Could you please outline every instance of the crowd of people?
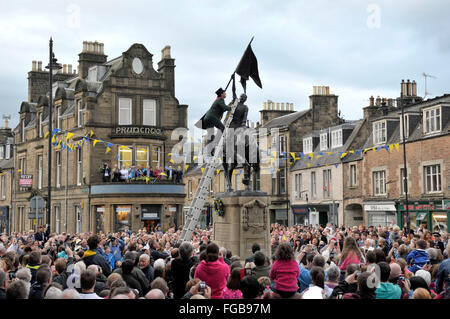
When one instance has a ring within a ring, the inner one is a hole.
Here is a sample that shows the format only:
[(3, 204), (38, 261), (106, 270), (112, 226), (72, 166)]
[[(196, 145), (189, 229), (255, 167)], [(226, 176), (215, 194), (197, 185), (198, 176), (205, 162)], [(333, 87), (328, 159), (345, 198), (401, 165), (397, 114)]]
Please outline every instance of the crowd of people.
[(258, 243), (254, 243), (250, 256), (238, 256), (228, 249), (213, 242), (214, 229), (196, 229), (190, 242), (178, 242), (182, 229), (169, 228), (165, 233), (159, 229), (149, 233), (144, 229), (134, 232), (127, 228), (121, 232), (107, 234), (103, 233), (61, 234), (51, 233), (41, 227), (37, 232), (3, 234), (0, 238), (0, 299), (278, 299), (282, 298), (299, 299), (450, 299), (450, 249), (448, 233), (444, 232), (429, 233), (425, 228), (406, 235), (398, 226), (384, 227), (336, 227), (332, 225), (298, 226), (288, 227), (274, 223), (270, 229), (271, 251), (263, 251)]
[(137, 166), (131, 165), (127, 168), (124, 164), (120, 169), (118, 164), (114, 164), (114, 167), (111, 169), (108, 163), (104, 163), (102, 167), (99, 169), (103, 182), (126, 182), (145, 181), (145, 183), (166, 180), (175, 183), (183, 183), (183, 172), (180, 166), (176, 167), (170, 166), (164, 168), (161, 166), (157, 166), (154, 168), (150, 166), (138, 165)]

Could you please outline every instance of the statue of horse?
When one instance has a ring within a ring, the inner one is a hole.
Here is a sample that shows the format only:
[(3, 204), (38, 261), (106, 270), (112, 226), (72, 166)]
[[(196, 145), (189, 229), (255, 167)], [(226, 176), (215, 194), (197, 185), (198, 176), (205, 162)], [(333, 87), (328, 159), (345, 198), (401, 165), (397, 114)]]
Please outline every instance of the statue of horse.
[[(244, 174), (243, 182), (246, 191), (254, 190), (255, 181), (260, 169), (260, 153), (255, 130), (250, 128), (246, 124), (247, 122), (248, 108), (244, 103), (248, 97), (244, 94), (242, 94), (234, 112), (232, 121), (228, 129), (224, 133), (223, 158), (223, 164), (225, 176), (225, 192), (232, 192), (232, 176), (235, 169), (239, 164), (243, 164)], [(253, 174), (254, 185), (250, 185), (250, 174)]]

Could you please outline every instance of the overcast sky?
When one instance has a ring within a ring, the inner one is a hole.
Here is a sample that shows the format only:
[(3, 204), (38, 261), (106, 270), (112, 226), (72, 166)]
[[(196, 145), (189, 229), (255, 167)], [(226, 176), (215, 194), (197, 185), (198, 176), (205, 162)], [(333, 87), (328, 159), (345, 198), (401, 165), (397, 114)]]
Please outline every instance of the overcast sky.
[[(12, 115), (14, 127), (18, 122), (18, 113), (21, 102), (27, 99), (27, 72), (31, 70), (31, 60), (42, 60), (45, 67), (48, 60), (48, 41), (51, 35), (54, 40), (54, 49), (59, 62), (76, 66), (83, 40), (104, 42), (108, 60), (117, 57), (134, 43), (142, 43), (154, 56), (154, 69), (161, 57), (161, 49), (166, 45), (172, 46), (172, 57), (176, 59), (176, 96), (181, 103), (189, 105), (189, 125), (193, 124), (207, 109), (214, 98), (214, 91), (220, 86), (225, 87), (251, 37), (255, 36), (252, 47), (258, 59), (262, 90), (252, 82), (248, 84), (249, 119), (259, 122), (263, 101), (292, 102), (296, 111), (308, 108), (313, 85), (329, 85), (331, 92), (339, 96), (339, 108), (345, 119), (354, 120), (362, 117), (362, 107), (367, 106), (369, 95), (398, 98), (401, 79), (414, 79), (418, 84), (418, 95), (424, 95), (424, 72), (438, 77), (427, 81), (430, 97), (450, 93), (450, 4), (448, 0), (330, 1), (253, 0), (219, 1), (208, 0), (84, 1), (4, 1), (0, 1), (0, 113)], [(243, 89), (238, 85), (238, 94)]]

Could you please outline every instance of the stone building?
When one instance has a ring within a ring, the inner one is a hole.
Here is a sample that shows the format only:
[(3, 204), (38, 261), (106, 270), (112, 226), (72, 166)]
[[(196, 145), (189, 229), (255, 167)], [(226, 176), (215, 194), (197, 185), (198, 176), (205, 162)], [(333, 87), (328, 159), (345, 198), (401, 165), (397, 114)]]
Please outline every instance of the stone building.
[[(62, 130), (54, 137), (66, 141), (67, 132), (75, 134), (67, 141), (73, 148), (52, 147), (51, 230), (59, 232), (117, 231), (129, 226), (133, 231), (143, 227), (150, 228), (160, 223), (164, 229), (180, 223), (185, 194), (184, 186), (162, 181), (155, 183), (119, 183), (103, 182), (100, 169), (106, 162), (112, 167), (116, 164), (120, 167), (140, 166), (163, 167), (170, 165), (168, 153), (178, 141), (171, 141), (171, 133), (177, 127), (187, 127), (187, 105), (180, 104), (175, 96), (175, 60), (171, 57), (169, 45), (162, 49), (162, 55), (156, 71), (153, 65), (153, 55), (141, 44), (134, 44), (120, 56), (110, 60), (105, 56), (103, 43), (85, 41), (79, 57), (78, 73), (66, 64), (55, 76), (52, 92), (53, 98), (53, 127)], [(20, 110), (20, 122), (14, 131), (16, 144), (15, 165), (22, 172), (33, 176), (32, 189), (25, 189), (16, 182), (16, 194), (13, 200), (16, 208), (12, 223), (14, 231), (23, 231), (33, 226), (28, 218), (29, 200), (32, 195), (39, 195), (47, 200), (48, 174), (48, 141), (45, 137), (48, 132), (49, 114), (48, 72), (42, 70), (42, 63), (33, 61), (32, 69), (28, 74), (28, 100), (22, 103)], [(45, 213), (44, 218), (39, 220), (39, 225), (48, 223)], [(90, 136), (89, 143), (84, 143), (83, 136)], [(113, 143), (108, 151), (107, 143)], [(94, 146), (94, 140), (101, 140)]]
[[(266, 130), (267, 136), (260, 137), (260, 148), (263, 144), (268, 149), (275, 150), (280, 157), (278, 169), (262, 169), (256, 181), (252, 181), (258, 190), (266, 192), (269, 196), (270, 223), (291, 224), (293, 217), (290, 213), (289, 182), (290, 168), (289, 161), (281, 159), (292, 152), (303, 152), (303, 135), (308, 134), (315, 130), (340, 124), (344, 121), (339, 117), (337, 104), (338, 96), (330, 93), (329, 87), (321, 86), (315, 86), (310, 97), (310, 108), (302, 111), (294, 111), (293, 103), (282, 103), (270, 101), (264, 102), (263, 107), (260, 111), (261, 121), (249, 127)], [(186, 210), (187, 210), (194, 194), (201, 176), (201, 169), (197, 167), (196, 171), (191, 170), (186, 173)], [(224, 191), (224, 174), (221, 170), (214, 178), (212, 188), (212, 195)], [(242, 182), (243, 176), (242, 168), (238, 166), (232, 179), (233, 190), (244, 190)], [(213, 203), (210, 199), (205, 206), (205, 221), (207, 215), (214, 217)], [(249, 106), (249, 113), (253, 109)], [(265, 138), (264, 143), (261, 138)]]
[(362, 132), (364, 121), (351, 121), (338, 125), (318, 130), (303, 136), (304, 145), (303, 152), (303, 159), (299, 160), (292, 166), (290, 174), (290, 193), (292, 212), (293, 224), (319, 224), (324, 225), (328, 223), (339, 225), (344, 223), (344, 209), (343, 166), (340, 159), (348, 152), (353, 151), (358, 146), (358, 138)]
[(13, 158), (14, 141), (11, 128), (8, 127), (8, 117), (5, 117), (5, 124), (3, 128), (0, 128), (0, 233), (10, 233), (10, 221), (12, 209), (11, 203), (12, 195), (12, 181), (16, 172), (14, 171)]

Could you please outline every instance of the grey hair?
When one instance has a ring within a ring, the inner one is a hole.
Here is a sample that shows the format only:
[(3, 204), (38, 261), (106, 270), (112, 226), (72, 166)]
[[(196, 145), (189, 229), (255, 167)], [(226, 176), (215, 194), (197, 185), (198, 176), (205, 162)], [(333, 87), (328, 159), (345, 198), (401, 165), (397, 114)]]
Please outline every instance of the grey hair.
[(63, 292), (58, 288), (53, 286), (48, 289), (44, 298), (45, 299), (61, 299)]
[(161, 258), (157, 259), (154, 263), (154, 269), (160, 268), (163, 269), (165, 268), (165, 261), (162, 259)]
[(144, 253), (145, 254), (141, 254), (139, 258), (140, 259), (146, 259), (144, 260), (148, 261), (150, 260), (150, 256), (149, 255)]
[(80, 295), (77, 290), (73, 289), (65, 289), (62, 294), (61, 297), (61, 299), (81, 299), (80, 296)]
[(145, 295), (146, 300), (147, 299), (165, 299), (165, 295), (164, 294), (160, 289), (156, 288), (152, 289)]
[(328, 281), (333, 282), (338, 282), (338, 280), (340, 276), (340, 271), (339, 267), (335, 265), (332, 265), (327, 268), (327, 277)]
[(17, 278), (26, 282), (30, 283), (32, 278), (31, 272), (29, 268), (20, 268), (16, 273), (16, 278)]
[(438, 252), (436, 248), (429, 248), (427, 249), (426, 250), (428, 254), (429, 256), (430, 261), (431, 260), (436, 260), (438, 257)]
[(192, 255), (194, 248), (192, 244), (188, 242), (184, 242), (180, 245), (179, 250), (179, 252), (182, 259), (184, 260), (188, 260)]

